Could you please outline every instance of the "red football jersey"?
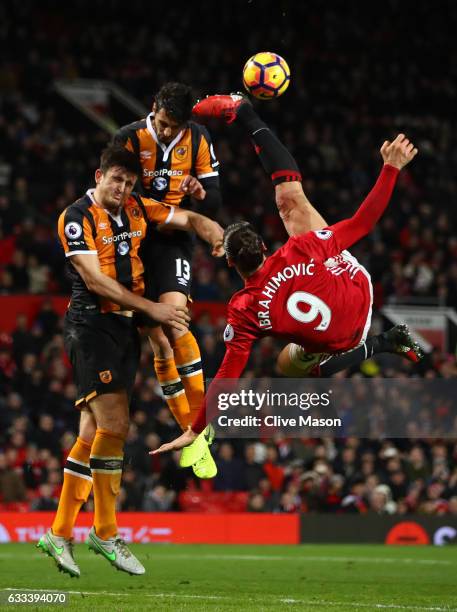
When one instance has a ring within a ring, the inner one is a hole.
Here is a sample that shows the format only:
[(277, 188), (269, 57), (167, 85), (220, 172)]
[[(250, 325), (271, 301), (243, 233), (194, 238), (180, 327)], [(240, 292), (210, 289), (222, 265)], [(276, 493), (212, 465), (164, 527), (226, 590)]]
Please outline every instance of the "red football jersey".
[(270, 335), (302, 345), (308, 353), (323, 352), (338, 352), (352, 348), (358, 344), (365, 330), (372, 300), (372, 293), (368, 272), (346, 251), (342, 252), (336, 233), (329, 228), (290, 238), (283, 247), (266, 259), (261, 269), (247, 279), (244, 289), (233, 295), (228, 308), (228, 326), (224, 335), (227, 344), (238, 338), (252, 341), (265, 335)]
[[(235, 379), (240, 376), (246, 365), (254, 341), (266, 335), (271, 335), (301, 345), (310, 353), (328, 353), (346, 351), (356, 346), (368, 330), (371, 312), (372, 294), (370, 278), (365, 269), (345, 250), (370, 232), (388, 204), (399, 172), (392, 166), (384, 165), (377, 182), (354, 216), (325, 229), (290, 238), (286, 244), (266, 260), (260, 269), (246, 280), (245, 288), (233, 295), (228, 307), (228, 324), (224, 333), (226, 353), (215, 378)], [(207, 419), (205, 402), (192, 426), (193, 430), (198, 433), (204, 429)]]

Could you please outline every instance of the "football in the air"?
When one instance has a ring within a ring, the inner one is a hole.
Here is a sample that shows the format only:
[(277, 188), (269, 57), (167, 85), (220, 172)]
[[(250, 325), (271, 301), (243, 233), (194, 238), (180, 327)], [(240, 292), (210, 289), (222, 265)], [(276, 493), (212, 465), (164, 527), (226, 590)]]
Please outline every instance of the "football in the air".
[(280, 56), (272, 52), (259, 52), (251, 57), (246, 63), (243, 70), (243, 82), (244, 86), (249, 93), (258, 99), (267, 100), (273, 99), (283, 94), (286, 90), (290, 81), (290, 70), (286, 61)]

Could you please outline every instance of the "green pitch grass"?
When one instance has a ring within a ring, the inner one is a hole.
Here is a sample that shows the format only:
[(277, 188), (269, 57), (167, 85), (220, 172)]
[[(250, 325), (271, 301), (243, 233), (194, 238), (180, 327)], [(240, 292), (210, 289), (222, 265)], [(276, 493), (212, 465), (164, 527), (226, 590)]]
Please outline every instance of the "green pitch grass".
[[(0, 597), (4, 605), (10, 593), (43, 590), (69, 593), (69, 602), (63, 609), (120, 611), (147, 610), (237, 610), (330, 610), (334, 611), (373, 610), (402, 610), (440, 612), (457, 609), (457, 547), (409, 547), (305, 545), (299, 546), (220, 546), (198, 545), (133, 545), (132, 549), (146, 567), (147, 573), (139, 577), (127, 575), (112, 568), (107, 561), (88, 552), (84, 545), (75, 546), (75, 556), (82, 573), (80, 580), (58, 573), (53, 561), (28, 544), (0, 544)], [(51, 610), (61, 606), (40, 606), (28, 605), (26, 609)], [(16, 605), (1, 608), (13, 610)]]

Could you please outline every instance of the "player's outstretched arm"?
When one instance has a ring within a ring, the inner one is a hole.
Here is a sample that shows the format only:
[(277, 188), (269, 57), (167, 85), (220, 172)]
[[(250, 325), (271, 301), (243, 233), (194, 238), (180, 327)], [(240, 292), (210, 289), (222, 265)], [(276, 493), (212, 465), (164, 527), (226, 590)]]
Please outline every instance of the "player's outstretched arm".
[(151, 455), (160, 454), (176, 450), (178, 450), (190, 445), (194, 441), (198, 434), (193, 431), (189, 425), (186, 431), (181, 435), (177, 438), (168, 443), (163, 444), (155, 450), (148, 453)]
[(225, 252), (223, 248), (223, 229), (218, 223), (203, 215), (190, 211), (182, 209), (176, 209), (171, 221), (168, 223), (168, 227), (176, 229), (191, 231), (195, 232), (201, 239), (211, 245), (213, 256), (222, 257)]
[(78, 254), (71, 257), (71, 262), (87, 286), (88, 290), (126, 309), (142, 312), (159, 323), (169, 325), (179, 331), (186, 331), (189, 325), (190, 318), (187, 308), (168, 304), (153, 302), (131, 292), (116, 280), (104, 274), (101, 270), (98, 257), (92, 254)]

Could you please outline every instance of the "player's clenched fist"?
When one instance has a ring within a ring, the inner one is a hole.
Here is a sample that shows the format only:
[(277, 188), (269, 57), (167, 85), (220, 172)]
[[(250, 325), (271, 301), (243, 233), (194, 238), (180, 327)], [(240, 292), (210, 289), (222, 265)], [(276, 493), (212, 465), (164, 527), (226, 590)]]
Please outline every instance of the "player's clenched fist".
[(384, 142), (380, 150), (382, 156), (385, 164), (392, 165), (400, 170), (412, 160), (418, 152), (418, 149), (409, 140), (404, 134), (399, 134), (392, 142), (388, 141)]
[(206, 192), (202, 185), (195, 177), (188, 175), (183, 180), (180, 185), (180, 190), (189, 195), (190, 195), (198, 200), (202, 200), (206, 197)]

